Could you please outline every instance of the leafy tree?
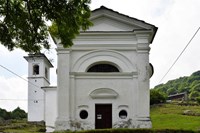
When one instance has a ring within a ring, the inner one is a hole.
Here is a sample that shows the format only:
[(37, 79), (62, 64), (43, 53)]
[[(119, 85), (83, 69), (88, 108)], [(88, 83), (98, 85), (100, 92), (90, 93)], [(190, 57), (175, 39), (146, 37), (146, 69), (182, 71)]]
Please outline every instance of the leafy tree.
[(151, 105), (155, 104), (162, 103), (166, 102), (166, 98), (165, 94), (157, 90), (153, 89), (151, 89), (150, 92), (150, 103)]
[(198, 104), (200, 104), (200, 96), (196, 98)]
[(190, 89), (190, 87), (186, 87), (188, 86), (180, 88), (179, 89), (178, 91), (179, 93), (186, 92), (188, 93)]
[(200, 71), (196, 71), (198, 72), (195, 72), (189, 76), (181, 77), (177, 79), (168, 81), (166, 84), (162, 84), (158, 85), (155, 87), (153, 88), (161, 92), (165, 93), (169, 95), (176, 93), (187, 92), (189, 94), (189, 98), (192, 100), (198, 100), (196, 99), (200, 94)]
[(27, 113), (23, 110), (18, 107), (16, 109), (11, 112), (11, 118), (14, 119), (20, 119), (27, 118)]
[(200, 83), (198, 84), (197, 84), (193, 87), (192, 87), (191, 91), (195, 91), (200, 92)]
[(6, 111), (5, 109), (1, 109), (0, 107), (0, 118), (4, 119), (5, 120), (11, 119), (11, 113)]
[[(79, 32), (80, 29), (86, 30), (91, 24), (89, 20), (90, 15), (90, 11), (89, 6), (90, 0), (0, 0), (0, 43), (2, 44), (10, 50), (12, 50), (15, 48), (20, 48), (27, 52), (39, 52), (42, 47), (47, 48), (47, 50), (50, 46), (47, 40), (48, 36), (48, 30), (54, 36), (61, 40), (61, 43), (65, 46), (63, 47), (68, 47), (72, 45), (72, 41)], [(52, 24), (51, 28), (48, 28), (46, 22), (51, 20)]]
[(196, 100), (196, 98), (200, 96), (200, 93), (197, 91), (193, 91), (189, 94), (189, 98), (192, 100)]
[(174, 88), (169, 88), (167, 91), (168, 96), (169, 95), (176, 94), (177, 92), (178, 91)]
[(197, 71), (193, 73), (192, 74), (191, 76), (200, 76), (200, 71)]

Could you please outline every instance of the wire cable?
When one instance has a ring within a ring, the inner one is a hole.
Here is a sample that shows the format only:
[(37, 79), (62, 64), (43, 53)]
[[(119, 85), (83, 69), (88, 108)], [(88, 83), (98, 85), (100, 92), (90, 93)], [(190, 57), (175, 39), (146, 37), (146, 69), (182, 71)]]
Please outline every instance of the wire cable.
[(161, 79), (158, 84), (160, 84), (170, 71), (179, 59), (189, 45), (194, 38), (198, 32), (200, 28), (200, 27), (199, 27), (192, 37), (182, 51), (179, 55), (171, 66), (165, 74)]
[(18, 77), (25, 81), (38, 88), (40, 88), (40, 87), (31, 82), (20, 76), (14, 72), (0, 64), (0, 68), (1, 67), (13, 74)]
[(44, 99), (0, 99), (0, 101), (44, 101)]

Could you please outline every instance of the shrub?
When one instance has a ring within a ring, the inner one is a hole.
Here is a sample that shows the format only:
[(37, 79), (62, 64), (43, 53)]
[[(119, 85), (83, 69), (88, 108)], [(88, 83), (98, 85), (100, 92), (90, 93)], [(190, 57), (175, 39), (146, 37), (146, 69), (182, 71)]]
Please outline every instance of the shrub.
[(200, 104), (200, 96), (196, 98), (197, 103)]
[(151, 90), (150, 91), (150, 103), (151, 105), (155, 104), (164, 103), (166, 102), (166, 98), (165, 94), (164, 94), (157, 90), (153, 89)]
[(27, 118), (27, 113), (23, 110), (18, 107), (16, 109), (11, 112), (11, 118), (14, 119), (20, 119)]

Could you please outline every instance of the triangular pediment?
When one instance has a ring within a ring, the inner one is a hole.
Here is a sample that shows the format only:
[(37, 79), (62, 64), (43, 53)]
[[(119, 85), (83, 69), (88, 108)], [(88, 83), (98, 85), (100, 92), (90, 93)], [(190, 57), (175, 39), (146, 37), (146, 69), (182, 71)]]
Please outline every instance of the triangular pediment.
[(107, 8), (103, 6), (93, 11), (92, 12), (90, 19), (92, 21), (93, 25), (94, 26), (90, 27), (88, 31), (126, 31), (143, 30), (151, 30), (155, 28), (157, 28), (156, 27), (143, 21), (128, 16), (112, 10)]
[(114, 20), (116, 19), (111, 18), (108, 16), (99, 16), (99, 17), (94, 19), (93, 21), (92, 19), (93, 25), (94, 26), (90, 27), (91, 28), (87, 31), (132, 31), (136, 29), (140, 29), (142, 28), (135, 25), (127, 24), (120, 21)]

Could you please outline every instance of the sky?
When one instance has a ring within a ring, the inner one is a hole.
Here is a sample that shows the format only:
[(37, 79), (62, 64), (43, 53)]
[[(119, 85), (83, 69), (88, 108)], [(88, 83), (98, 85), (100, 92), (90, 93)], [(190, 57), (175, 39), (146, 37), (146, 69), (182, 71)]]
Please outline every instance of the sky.
[[(151, 47), (150, 54), (150, 61), (154, 67), (154, 75), (150, 80), (150, 84), (151, 88), (161, 83), (165, 83), (170, 80), (185, 76), (189, 76), (194, 72), (200, 69), (200, 30), (196, 35), (185, 51), (173, 67), (166, 76), (160, 83), (160, 81), (165, 74), (197, 30), (200, 26), (200, 0), (92, 0), (91, 5), (90, 3), (91, 10), (98, 8), (102, 5), (106, 7), (114, 10), (126, 15), (139, 19), (156, 26), (158, 30), (153, 42), (150, 46)], [(28, 54), (19, 49), (15, 49), (15, 50), (11, 52), (7, 50), (4, 46), (0, 45), (0, 107), (5, 109), (11, 111), (18, 107), (18, 106), (26, 111), (27, 111), (27, 82), (23, 79), (27, 79), (28, 65), (26, 61), (23, 57)], [(56, 67), (57, 63), (56, 58), (55, 44), (52, 43), (51, 49), (49, 51), (43, 50), (47, 57), (53, 60), (52, 65), (53, 63), (54, 67), (51, 71), (51, 85), (56, 85)], [(2, 65), (15, 73), (21, 77), (19, 77), (11, 73), (5, 69), (1, 67)]]

